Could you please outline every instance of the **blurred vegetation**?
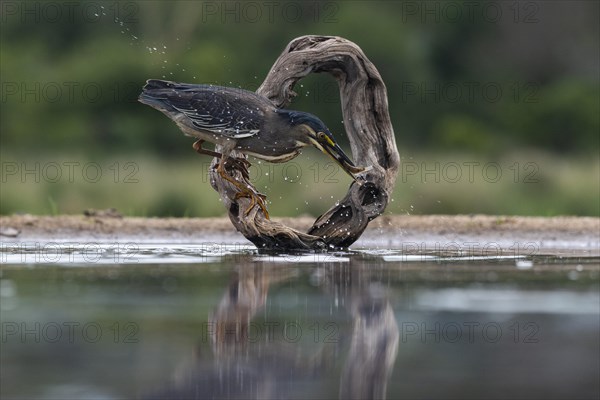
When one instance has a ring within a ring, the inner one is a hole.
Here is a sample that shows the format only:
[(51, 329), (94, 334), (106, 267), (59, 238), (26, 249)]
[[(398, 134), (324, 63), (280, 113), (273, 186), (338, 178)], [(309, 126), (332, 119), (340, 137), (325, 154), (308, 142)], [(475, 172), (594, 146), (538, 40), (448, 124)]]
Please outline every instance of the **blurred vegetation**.
[[(456, 182), (399, 176), (391, 212), (432, 213), (491, 213), (553, 215), (558, 214), (599, 215), (599, 161), (600, 103), (598, 2), (485, 2), (468, 11), (468, 5), (453, 2), (454, 10), (445, 9), (444, 2), (200, 2), (178, 1), (102, 2), (60, 3), (32, 2), (3, 2), (0, 41), (2, 184), (0, 212), (77, 213), (83, 209), (116, 207), (125, 214), (155, 216), (203, 216), (224, 214), (224, 210), (205, 177), (207, 161), (191, 151), (191, 139), (183, 136), (169, 119), (135, 100), (145, 80), (151, 77), (198, 83), (211, 83), (255, 90), (285, 45), (294, 37), (306, 34), (340, 35), (356, 42), (379, 69), (388, 88), (390, 111), (403, 161), (442, 170), (451, 163), (498, 163), (504, 176), (497, 182), (462, 177)], [(340, 182), (311, 181), (293, 184), (278, 177), (258, 186), (270, 195), (274, 215), (319, 214), (346, 191), (347, 179), (339, 174)], [(318, 114), (346, 146), (336, 83), (330, 77), (316, 75), (304, 79), (292, 107)], [(56, 180), (21, 176), (22, 168), (34, 168), (37, 161), (42, 169), (50, 163), (99, 163), (104, 177), (97, 182), (79, 178), (71, 182), (64, 178)], [(312, 151), (294, 160), (307, 177), (314, 162), (323, 171), (328, 160)], [(136, 184), (110, 178), (117, 160), (119, 172), (126, 174), (125, 164), (132, 163), (138, 168)], [(536, 182), (511, 181), (515, 162), (525, 175), (524, 165), (537, 167)], [(491, 19), (485, 5), (501, 9), (501, 16)], [(427, 3), (434, 11), (424, 14)], [(454, 18), (456, 8), (463, 17)], [(19, 172), (10, 173), (16, 164)]]

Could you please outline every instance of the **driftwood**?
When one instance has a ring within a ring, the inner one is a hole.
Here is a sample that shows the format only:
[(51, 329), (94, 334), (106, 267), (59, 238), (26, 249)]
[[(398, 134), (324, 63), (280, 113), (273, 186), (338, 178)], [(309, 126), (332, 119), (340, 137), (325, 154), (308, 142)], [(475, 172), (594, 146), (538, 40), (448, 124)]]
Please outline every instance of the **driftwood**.
[[(391, 196), (400, 162), (389, 114), (386, 88), (378, 71), (355, 43), (339, 37), (317, 36), (302, 36), (291, 41), (272, 67), (257, 93), (268, 98), (278, 107), (285, 107), (296, 94), (292, 89), (298, 81), (311, 73), (329, 73), (336, 79), (339, 85), (344, 124), (350, 142), (354, 164), (365, 167), (372, 166), (371, 170), (362, 174), (361, 184), (353, 182), (344, 198), (317, 219), (306, 234), (266, 218), (259, 206), (248, 210), (251, 205), (249, 198), (236, 198), (237, 189), (215, 172), (216, 158), (210, 170), (211, 184), (218, 191), (229, 212), (229, 216), (236, 229), (260, 249), (322, 249), (347, 247), (358, 239), (370, 221), (383, 213)], [(249, 181), (241, 163), (228, 166), (229, 173), (241, 181)], [(234, 152), (235, 157), (246, 157), (238, 152)]]

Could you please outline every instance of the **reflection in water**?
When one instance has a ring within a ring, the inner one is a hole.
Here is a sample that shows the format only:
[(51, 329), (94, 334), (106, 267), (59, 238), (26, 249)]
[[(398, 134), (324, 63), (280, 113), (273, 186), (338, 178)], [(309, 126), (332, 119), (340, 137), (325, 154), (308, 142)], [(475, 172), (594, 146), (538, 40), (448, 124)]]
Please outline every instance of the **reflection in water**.
[(208, 331), (212, 340), (214, 354), (217, 361), (224, 361), (230, 358), (236, 359), (247, 350), (250, 337), (250, 323), (255, 314), (265, 305), (269, 285), (279, 280), (285, 280), (284, 276), (276, 276), (273, 272), (258, 266), (254, 268), (239, 268), (237, 272), (233, 272), (233, 277), (219, 304), (209, 318)]
[(399, 336), (398, 326), (391, 306), (388, 300), (384, 298), (377, 298), (370, 289), (369, 293), (353, 297), (351, 301), (351, 311), (353, 319), (353, 332), (349, 355), (344, 367), (340, 385), (340, 399), (385, 399), (387, 383), (397, 355)]
[[(511, 398), (528, 399), (599, 398), (599, 258), (535, 257), (525, 269), (508, 259), (449, 262), (417, 260), (385, 261), (380, 252), (346, 254), (347, 262), (339, 262), (339, 255), (318, 257), (310, 264), (306, 257), (265, 257), (250, 253), (230, 255), (215, 263), (171, 264), (158, 246), (153, 257), (165, 263), (130, 265), (61, 264), (53, 265), (0, 265), (0, 320), (3, 330), (0, 357), (0, 398), (105, 399), (137, 398), (299, 398)], [(181, 255), (195, 260), (191, 253)]]
[[(146, 398), (242, 398), (269, 399), (322, 397), (324, 388), (315, 383), (314, 377), (330, 372), (337, 349), (329, 343), (322, 343), (319, 349), (308, 354), (296, 340), (273, 340), (268, 331), (266, 337), (258, 337), (259, 326), (252, 319), (264, 308), (270, 286), (283, 282), (295, 276), (292, 269), (260, 265), (238, 267), (220, 301), (210, 316), (207, 330), (212, 342), (213, 358), (212, 364), (207, 363), (203, 354), (196, 352), (191, 362), (179, 368), (172, 386)], [(340, 279), (339, 274), (323, 280), (330, 284), (322, 285), (329, 295), (337, 296), (341, 293), (348, 294), (341, 304), (347, 304), (353, 321), (350, 346), (341, 374), (339, 397), (343, 399), (374, 398), (381, 399), (386, 397), (386, 387), (397, 355), (399, 332), (391, 305), (378, 288), (356, 279), (359, 274), (352, 274), (346, 269), (347, 277)]]

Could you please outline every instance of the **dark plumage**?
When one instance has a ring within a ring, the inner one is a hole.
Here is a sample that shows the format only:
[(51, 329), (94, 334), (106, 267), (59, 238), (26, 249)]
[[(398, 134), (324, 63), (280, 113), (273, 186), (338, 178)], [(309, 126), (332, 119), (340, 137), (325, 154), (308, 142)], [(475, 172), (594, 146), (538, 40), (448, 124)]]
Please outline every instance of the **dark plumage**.
[[(261, 159), (273, 162), (281, 162), (289, 160), (297, 156), (303, 147), (313, 145), (336, 160), (345, 171), (355, 179), (354, 174), (365, 169), (356, 167), (336, 143), (332, 134), (322, 121), (314, 115), (299, 111), (278, 109), (266, 98), (246, 90), (208, 85), (190, 84), (151, 79), (147, 81), (140, 96), (139, 101), (161, 111), (174, 121), (185, 134), (199, 139), (194, 147), (198, 152), (217, 156), (221, 155), (201, 148), (202, 143), (206, 141), (221, 145), (222, 161), (218, 166), (223, 177), (223, 162), (234, 149)], [(227, 176), (227, 180), (238, 186), (238, 182)]]
[(206, 85), (184, 84), (158, 80), (149, 80), (145, 86), (139, 100), (144, 103), (158, 109), (173, 119), (173, 115), (181, 114), (189, 120), (184, 120), (192, 130), (205, 130), (227, 138), (241, 138), (256, 135), (261, 128), (265, 115), (270, 112), (275, 112), (275, 107), (266, 99), (251, 92), (239, 89)]

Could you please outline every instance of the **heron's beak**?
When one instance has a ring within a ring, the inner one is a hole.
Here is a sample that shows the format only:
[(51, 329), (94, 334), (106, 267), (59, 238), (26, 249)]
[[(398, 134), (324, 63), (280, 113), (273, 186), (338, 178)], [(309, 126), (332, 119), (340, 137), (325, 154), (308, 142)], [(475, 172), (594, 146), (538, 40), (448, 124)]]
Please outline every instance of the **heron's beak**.
[(320, 150), (332, 158), (341, 166), (343, 170), (347, 173), (355, 180), (357, 180), (355, 174), (356, 174), (365, 170), (365, 168), (357, 167), (351, 160), (343, 151), (339, 145), (327, 137), (326, 142), (319, 145)]

